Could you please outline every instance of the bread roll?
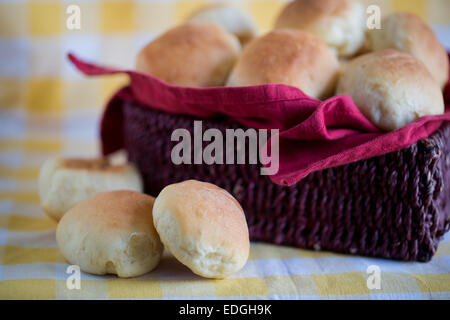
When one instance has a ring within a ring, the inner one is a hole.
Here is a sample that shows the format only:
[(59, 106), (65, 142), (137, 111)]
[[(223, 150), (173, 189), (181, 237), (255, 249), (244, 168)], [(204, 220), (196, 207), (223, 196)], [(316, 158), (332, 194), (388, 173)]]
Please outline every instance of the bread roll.
[(57, 158), (46, 161), (41, 168), (38, 182), (39, 192), (42, 209), (48, 216), (57, 221), (71, 208), (78, 203), (94, 195), (99, 192), (123, 189), (142, 191), (142, 182), (139, 174), (132, 164), (115, 165), (111, 165), (107, 159), (67, 159)]
[(275, 24), (275, 28), (289, 28), (302, 30), (311, 33), (325, 42), (341, 57), (346, 57), (351, 56), (358, 52), (364, 43), (365, 35), (365, 24), (366, 18), (363, 5), (360, 2), (352, 0), (298, 0), (288, 3), (277, 19)]
[(152, 211), (155, 198), (133, 191), (120, 190), (100, 193), (80, 203), (68, 211), (59, 222), (56, 232), (56, 239), (62, 254), (71, 264), (79, 265), (81, 270), (90, 273), (99, 275), (108, 274), (116, 274), (120, 277), (135, 277), (149, 272), (158, 265), (163, 250), (163, 246), (153, 225)]
[(245, 47), (228, 80), (227, 86), (245, 86), (267, 84), (284, 84), (293, 86), (298, 88), (311, 97), (322, 99), (327, 97), (334, 93), (339, 63), (335, 56), (324, 42), (305, 32), (289, 29), (277, 29), (261, 37), (255, 39)]
[(210, 278), (223, 278), (229, 276), (243, 267), (248, 259), (249, 251), (249, 237), (247, 225), (243, 210), (237, 201), (226, 191), (212, 184), (190, 180), (184, 182), (170, 185), (164, 188), (157, 197), (153, 211), (154, 224), (163, 243), (174, 256), (198, 275)]
[(339, 81), (337, 93), (351, 96), (354, 102), (365, 116), (381, 129), (389, 131), (398, 129), (424, 116), (442, 114), (444, 110), (443, 95), (438, 85), (422, 62), (406, 53), (390, 49), (380, 51), (360, 56), (348, 64)]
[(369, 42), (369, 46), (372, 51), (376, 51), (390, 48), (406, 52), (410, 54), (423, 62), (438, 83), (442, 90), (447, 83), (449, 76), (449, 61), (446, 49), (441, 44), (432, 29), (422, 20), (417, 16), (410, 13), (400, 12), (391, 14), (382, 20), (382, 29), (369, 30), (367, 34)]
[(202, 87), (223, 86), (229, 73), (240, 53), (241, 49), (238, 39), (233, 35), (227, 32), (220, 26), (214, 23), (190, 22), (171, 29), (155, 39), (142, 49), (137, 56), (136, 69), (141, 72), (150, 74), (170, 84), (179, 86)]
[(188, 21), (199, 22), (213, 22), (219, 24), (227, 31), (235, 35), (243, 45), (247, 43), (256, 36), (257, 30), (251, 17), (246, 12), (235, 6), (219, 3), (221, 4), (210, 4), (202, 7), (189, 16)]

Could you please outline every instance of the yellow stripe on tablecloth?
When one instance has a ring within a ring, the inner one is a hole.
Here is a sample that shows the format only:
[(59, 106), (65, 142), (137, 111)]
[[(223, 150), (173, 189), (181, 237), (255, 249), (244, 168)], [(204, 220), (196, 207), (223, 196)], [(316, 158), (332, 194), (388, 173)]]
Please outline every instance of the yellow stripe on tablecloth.
[(416, 14), (422, 18), (426, 20), (427, 20), (428, 16), (428, 11), (427, 0), (391, 0), (391, 3), (392, 11), (405, 11)]
[[(380, 276), (380, 289), (371, 289), (370, 291), (375, 294), (380, 293), (411, 293), (420, 292), (420, 289), (415, 278), (411, 274), (404, 272), (387, 272), (382, 270)], [(366, 279), (366, 284), (369, 274), (363, 274)]]
[(161, 286), (159, 280), (139, 280), (117, 279), (114, 280), (107, 280), (108, 290), (108, 296), (113, 299), (126, 298), (132, 299), (135, 298), (162, 298), (162, 291)]
[[(72, 109), (77, 110), (89, 108), (102, 108), (105, 102), (105, 92), (110, 95), (121, 85), (125, 85), (128, 77), (124, 75), (105, 76), (100, 78), (66, 79), (62, 77), (42, 78), (31, 80), (23, 78), (0, 75), (0, 93), (0, 109), (25, 108), (32, 115), (42, 115), (41, 113), (32, 111), (39, 111), (52, 112), (63, 116), (60, 110)], [(102, 88), (99, 84), (104, 83)]]
[(35, 180), (38, 178), (39, 172), (39, 168), (37, 167), (29, 167), (13, 168), (5, 166), (0, 164), (0, 179), (5, 179), (28, 180), (32, 179)]
[(14, 215), (0, 215), (0, 228), (7, 229), (13, 231), (40, 231), (55, 230), (57, 223), (52, 220), (48, 218), (32, 217), (13, 214)]
[(369, 294), (370, 292), (367, 286), (367, 281), (364, 277), (362, 273), (355, 273), (347, 273), (325, 274), (316, 274), (312, 275), (318, 289), (318, 293), (321, 295), (340, 295), (363, 294)]
[(23, 149), (30, 152), (49, 153), (53, 153), (61, 151), (64, 145), (64, 140), (57, 138), (35, 138), (29, 137), (25, 139), (0, 139), (0, 151), (11, 151), (16, 150)]
[(218, 280), (214, 280), (214, 285), (216, 289), (217, 296), (247, 296), (268, 295), (268, 289), (266, 284), (263, 278), (258, 278), (235, 278)]
[(271, 295), (317, 295), (318, 293), (317, 287), (312, 276), (305, 274), (306, 275), (274, 276), (269, 276), (264, 278), (266, 284), (268, 288), (268, 293)]
[(214, 280), (202, 279), (195, 278), (191, 279), (164, 279), (160, 281), (163, 297), (209, 297), (216, 296), (216, 291), (214, 285)]
[(30, 204), (39, 204), (40, 202), (39, 196), (37, 192), (27, 191), (4, 191), (0, 192), (0, 200), (6, 200)]
[(450, 273), (443, 274), (410, 274), (415, 278), (422, 292), (450, 292)]
[(12, 280), (0, 281), (0, 299), (55, 299), (55, 290), (56, 280), (52, 279), (20, 279), (16, 280)]
[(24, 248), (15, 246), (5, 245), (0, 245), (1, 265), (7, 265), (24, 264), (42, 262), (55, 262), (66, 263), (66, 261), (57, 248)]
[(7, 228), (9, 224), (9, 215), (7, 215), (1, 214), (0, 217), (0, 228), (2, 228), (7, 229)]
[(252, 15), (256, 23), (263, 32), (273, 29), (274, 24), (277, 17), (280, 12), (285, 5), (286, 1), (282, 0), (260, 0), (258, 1), (252, 0), (244, 2), (244, 6)]
[(108, 299), (108, 288), (107, 281), (99, 280), (84, 280), (82, 276), (80, 284), (80, 289), (68, 289), (66, 280), (56, 280), (56, 299)]
[(57, 138), (53, 139), (35, 138), (37, 139), (32, 138), (28, 138), (24, 140), (23, 146), (26, 151), (42, 152), (46, 152), (50, 153), (60, 151), (62, 150), (64, 144), (64, 140)]
[(34, 112), (38, 113), (45, 112), (61, 112), (64, 108), (63, 102), (64, 90), (64, 84), (61, 78), (52, 77), (50, 78), (31, 78), (28, 82), (27, 88), (26, 105), (28, 112)]
[(29, 1), (28, 6), (28, 21), (29, 31), (32, 36), (52, 36), (59, 35), (63, 32), (64, 24), (63, 18), (64, 8), (59, 1), (44, 1), (40, 2), (36, 1)]
[(136, 13), (136, 4), (132, 1), (108, 1), (102, 0), (99, 7), (100, 13), (101, 25), (100, 25), (102, 33), (111, 33), (130, 32), (136, 29), (135, 17)]
[(122, 74), (115, 75), (111, 75), (103, 76), (100, 80), (100, 92), (99, 90), (100, 101), (102, 101), (102, 104), (106, 104), (109, 99), (121, 88), (125, 86), (129, 83), (129, 76)]

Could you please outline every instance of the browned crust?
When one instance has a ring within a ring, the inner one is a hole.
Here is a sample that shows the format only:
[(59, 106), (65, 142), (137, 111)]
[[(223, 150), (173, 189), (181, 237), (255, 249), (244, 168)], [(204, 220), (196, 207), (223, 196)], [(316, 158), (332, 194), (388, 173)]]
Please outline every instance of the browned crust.
[(334, 89), (335, 77), (332, 73), (337, 73), (338, 67), (337, 59), (323, 41), (306, 32), (293, 29), (276, 29), (267, 34), (252, 41), (246, 46), (231, 75), (228, 84), (230, 86), (258, 85), (272, 83), (295, 86), (309, 94), (317, 93), (322, 99), (331, 94)]
[(227, 32), (221, 27), (214, 23), (205, 23), (189, 22), (169, 30), (144, 47), (138, 55), (136, 67), (139, 71), (148, 73), (168, 83), (181, 86), (206, 87), (223, 85), (240, 51), (240, 47), (238, 39)]
[(67, 158), (61, 160), (61, 166), (67, 169), (76, 170), (100, 171), (104, 172), (106, 171), (111, 172), (115, 172), (124, 170), (126, 166), (124, 165), (111, 165), (107, 158), (81, 159), (83, 158)]
[(295, 28), (304, 29), (325, 17), (335, 16), (339, 16), (346, 12), (350, 6), (352, 0), (345, 0), (341, 1), (335, 0), (298, 0), (293, 2), (288, 3), (282, 11), (277, 20), (275, 26), (277, 28)]

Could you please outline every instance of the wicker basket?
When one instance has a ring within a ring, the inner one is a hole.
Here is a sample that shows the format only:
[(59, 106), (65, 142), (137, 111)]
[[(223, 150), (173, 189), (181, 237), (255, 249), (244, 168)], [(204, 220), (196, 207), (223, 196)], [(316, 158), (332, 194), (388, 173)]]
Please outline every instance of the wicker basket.
[[(450, 146), (450, 125), (446, 124), (430, 137), (400, 151), (358, 162), (313, 173), (292, 187), (276, 185), (266, 176), (260, 176), (259, 165), (174, 165), (171, 161), (171, 151), (176, 142), (171, 142), (171, 134), (175, 128), (185, 128), (192, 133), (194, 116), (174, 115), (129, 103), (124, 106), (124, 139), (130, 160), (138, 166), (144, 178), (146, 193), (156, 196), (167, 184), (193, 179), (214, 183), (232, 193), (241, 204), (246, 214), (251, 240), (299, 247), (403, 260), (429, 261), (435, 253), (440, 239), (450, 226), (450, 158), (448, 154)], [(238, 124), (222, 119), (203, 119), (203, 129), (216, 128), (224, 133), (227, 128), (243, 128)]]

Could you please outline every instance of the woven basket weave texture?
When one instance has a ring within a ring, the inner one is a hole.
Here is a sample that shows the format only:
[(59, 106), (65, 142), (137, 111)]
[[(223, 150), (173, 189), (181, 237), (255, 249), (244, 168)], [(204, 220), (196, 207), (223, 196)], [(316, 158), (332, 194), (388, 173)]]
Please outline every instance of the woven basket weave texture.
[(171, 114), (129, 103), (124, 106), (124, 123), (125, 143), (130, 161), (136, 164), (143, 176), (147, 193), (155, 196), (168, 184), (193, 179), (213, 183), (229, 191), (241, 204), (245, 212), (252, 240), (312, 249), (371, 256), (400, 260), (429, 261), (435, 253), (441, 236), (450, 228), (450, 125), (444, 125), (430, 137), (400, 151), (342, 166), (315, 172), (293, 186), (287, 187), (275, 184), (266, 176), (260, 176), (260, 165), (193, 165), (174, 165), (171, 160), (171, 150), (178, 142), (171, 142), (172, 131), (180, 127), (190, 131), (193, 138), (193, 120), (202, 120), (203, 131), (212, 128), (220, 129), (225, 138), (225, 129), (246, 128), (241, 125), (224, 119), (200, 119), (189, 116)]

